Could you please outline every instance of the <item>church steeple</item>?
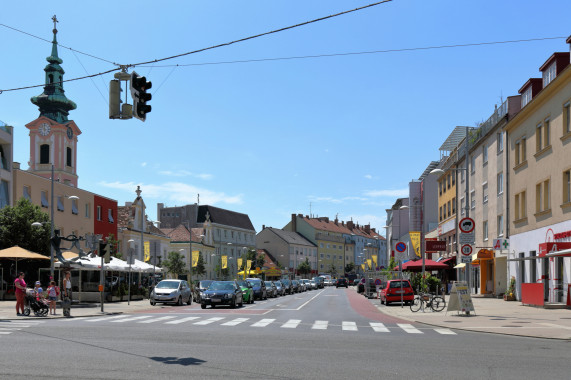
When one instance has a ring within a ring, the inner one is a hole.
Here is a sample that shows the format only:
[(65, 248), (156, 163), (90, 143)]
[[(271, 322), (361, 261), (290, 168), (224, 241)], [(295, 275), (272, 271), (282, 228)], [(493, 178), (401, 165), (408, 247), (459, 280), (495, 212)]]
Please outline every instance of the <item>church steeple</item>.
[(31, 102), (39, 107), (40, 115), (62, 124), (66, 123), (68, 120), (69, 111), (77, 108), (76, 104), (65, 96), (62, 82), (64, 71), (60, 65), (64, 61), (58, 56), (57, 43), (57, 19), (55, 15), (52, 18), (54, 23), (52, 47), (51, 55), (46, 58), (48, 64), (44, 69), (46, 74), (44, 90), (42, 94), (31, 98)]

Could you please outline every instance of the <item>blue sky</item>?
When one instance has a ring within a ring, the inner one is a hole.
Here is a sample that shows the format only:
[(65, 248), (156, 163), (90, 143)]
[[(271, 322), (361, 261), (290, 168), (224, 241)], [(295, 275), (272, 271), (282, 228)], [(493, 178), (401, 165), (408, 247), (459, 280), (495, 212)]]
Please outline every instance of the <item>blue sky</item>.
[[(155, 220), (158, 201), (170, 206), (192, 203), (210, 204), (248, 214), (258, 232), (263, 225), (282, 228), (294, 213), (313, 214), (353, 221), (383, 230), (387, 208), (407, 193), (408, 182), (419, 177), (430, 161), (440, 159), (438, 149), (455, 126), (473, 126), (489, 117), (500, 100), (514, 94), (529, 77), (539, 77), (538, 67), (555, 51), (569, 51), (564, 39), (452, 48), (236, 63), (229, 62), (388, 50), (569, 36), (570, 1), (451, 1), (394, 0), (368, 9), (237, 44), (158, 63), (133, 68), (153, 83), (152, 111), (144, 124), (138, 120), (108, 120), (108, 84), (113, 74), (63, 84), (68, 97), (79, 105), (70, 115), (82, 131), (78, 144), (79, 187), (117, 200), (120, 205), (135, 198), (136, 185), (141, 185), (150, 218)], [(59, 47), (66, 80), (113, 69), (112, 63), (130, 64), (163, 58), (251, 36), (369, 4), (375, 1), (299, 0), (245, 1), (153, 1), (92, 3), (72, 1), (40, 2), (28, 1), (4, 3), (0, 17), (0, 36), (2, 51), (2, 90), (42, 83), (51, 44), (3, 26), (8, 26), (51, 41), (52, 15), (58, 15), (58, 43), (103, 60)], [(15, 127), (14, 158), (26, 169), (29, 158), (29, 138), (24, 125), (38, 117), (38, 110), (28, 99), (42, 92), (42, 88), (0, 93), (0, 120)]]

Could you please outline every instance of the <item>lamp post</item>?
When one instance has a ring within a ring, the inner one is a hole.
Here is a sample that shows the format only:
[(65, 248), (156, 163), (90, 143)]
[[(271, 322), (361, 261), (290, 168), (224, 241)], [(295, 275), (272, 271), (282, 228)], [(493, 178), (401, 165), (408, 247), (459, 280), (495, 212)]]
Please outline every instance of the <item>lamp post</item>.
[[(157, 258), (156, 251), (156, 246), (155, 249), (153, 251), (153, 283), (157, 282), (156, 281), (156, 262)], [(153, 225), (158, 224), (159, 226), (161, 222), (159, 221), (151, 221), (152, 226)], [(143, 236), (143, 232), (141, 232), (142, 234), (142, 238)]]
[(134, 240), (135, 239), (130, 239), (128, 240), (129, 246), (129, 254), (128, 258), (129, 268), (128, 282), (129, 280), (128, 291), (128, 305), (130, 305), (131, 285), (131, 268), (133, 256), (134, 246), (133, 248)]

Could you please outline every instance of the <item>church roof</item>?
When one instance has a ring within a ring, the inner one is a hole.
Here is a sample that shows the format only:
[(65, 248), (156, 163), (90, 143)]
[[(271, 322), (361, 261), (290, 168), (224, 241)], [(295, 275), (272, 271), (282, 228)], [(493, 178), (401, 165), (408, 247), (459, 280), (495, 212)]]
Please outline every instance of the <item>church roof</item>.
[(209, 218), (212, 223), (255, 231), (248, 215), (207, 205), (200, 205), (198, 212), (197, 223), (205, 223), (207, 214), (208, 214)]

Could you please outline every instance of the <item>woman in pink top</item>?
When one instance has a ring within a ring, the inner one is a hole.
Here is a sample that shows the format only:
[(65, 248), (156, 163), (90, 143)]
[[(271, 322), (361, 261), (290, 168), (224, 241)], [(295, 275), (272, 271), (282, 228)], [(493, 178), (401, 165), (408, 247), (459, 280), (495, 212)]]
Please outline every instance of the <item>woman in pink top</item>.
[(24, 280), (24, 273), (20, 271), (18, 278), (14, 281), (15, 286), (16, 306), (17, 315), (19, 316), (24, 314), (24, 304), (26, 288), (26, 284)]

